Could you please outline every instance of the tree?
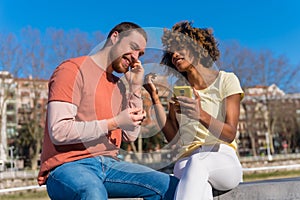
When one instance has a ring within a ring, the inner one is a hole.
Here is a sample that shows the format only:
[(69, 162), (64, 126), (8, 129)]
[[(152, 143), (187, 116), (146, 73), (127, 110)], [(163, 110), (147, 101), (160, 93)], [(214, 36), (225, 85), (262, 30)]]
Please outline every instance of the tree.
[[(261, 120), (265, 120), (267, 131), (268, 140), (270, 141), (271, 152), (274, 153), (273, 140), (273, 132), (271, 129), (274, 119), (279, 119), (281, 114), (280, 112), (270, 112), (272, 108), (269, 105), (274, 95), (268, 90), (272, 84), (275, 84), (287, 92), (293, 92), (300, 91), (299, 85), (297, 81), (299, 74), (298, 66), (292, 66), (284, 55), (276, 56), (269, 50), (264, 50), (256, 52), (250, 49), (242, 47), (236, 42), (233, 42), (227, 45), (223, 50), (223, 55), (219, 63), (220, 69), (224, 69), (235, 72), (239, 78), (244, 89), (258, 85), (262, 87), (264, 90), (259, 98), (253, 97), (258, 102), (265, 104), (266, 108), (265, 115)], [(256, 151), (255, 137), (257, 136), (255, 132), (255, 127), (257, 123), (248, 109), (253, 109), (250, 104), (246, 105), (248, 102), (243, 100), (242, 105), (246, 111), (246, 120), (247, 128), (250, 137), (254, 155)]]
[(283, 55), (276, 56), (272, 51), (268, 50), (255, 51), (245, 47), (240, 46), (235, 40), (233, 43), (223, 45), (225, 46), (222, 52), (222, 57), (218, 63), (219, 69), (224, 69), (235, 72), (240, 79), (242, 87), (249, 87), (259, 85), (269, 86), (275, 84), (286, 92), (300, 92), (300, 88), (298, 83), (297, 78), (300, 74), (299, 70), (299, 65), (295, 66), (291, 65), (288, 59)]
[(6, 122), (6, 109), (7, 101), (13, 96), (15, 84), (13, 80), (13, 76), (18, 76), (22, 65), (22, 58), (18, 55), (22, 54), (22, 50), (21, 46), (18, 41), (16, 35), (12, 34), (6, 34), (2, 33), (4, 34), (0, 34), (0, 68), (1, 72), (0, 77), (0, 86), (1, 84), (0, 93), (0, 160), (6, 160), (8, 151), (7, 147)]

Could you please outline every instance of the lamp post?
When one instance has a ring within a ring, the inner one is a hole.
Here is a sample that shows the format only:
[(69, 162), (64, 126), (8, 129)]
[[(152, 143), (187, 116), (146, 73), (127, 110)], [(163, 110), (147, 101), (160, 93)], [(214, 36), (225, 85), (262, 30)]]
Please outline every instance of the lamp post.
[(13, 152), (14, 146), (10, 146), (12, 147), (9, 147), (10, 157), (10, 166), (12, 172), (14, 168), (13, 157)]
[(270, 151), (270, 145), (269, 134), (267, 131), (265, 134), (266, 138), (267, 152), (268, 160), (271, 161), (273, 160), (273, 158)]

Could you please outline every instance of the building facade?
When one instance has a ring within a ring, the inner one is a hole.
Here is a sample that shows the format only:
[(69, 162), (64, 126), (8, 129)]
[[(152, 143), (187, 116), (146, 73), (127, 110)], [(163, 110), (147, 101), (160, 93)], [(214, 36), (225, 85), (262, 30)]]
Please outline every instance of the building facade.
[(300, 94), (286, 94), (274, 84), (270, 86), (258, 86), (245, 89), (245, 97), (241, 104), (241, 111), (238, 130), (239, 134), (238, 135), (239, 152), (241, 156), (255, 156), (266, 155), (270, 156), (274, 154), (289, 153), (298, 152), (300, 144), (299, 136), (300, 134), (299, 130), (300, 124)]
[(28, 78), (14, 78), (9, 72), (3, 71), (0, 74), (0, 99), (1, 125), (0, 123), (1, 132), (0, 155), (0, 159), (3, 162), (7, 162), (13, 159), (13, 152), (17, 149), (14, 145), (14, 140), (20, 136), (20, 131), (22, 126), (26, 124), (32, 125), (32, 119), (38, 119), (41, 126), (44, 126), (46, 103), (47, 105), (48, 86), (48, 81), (44, 80)]

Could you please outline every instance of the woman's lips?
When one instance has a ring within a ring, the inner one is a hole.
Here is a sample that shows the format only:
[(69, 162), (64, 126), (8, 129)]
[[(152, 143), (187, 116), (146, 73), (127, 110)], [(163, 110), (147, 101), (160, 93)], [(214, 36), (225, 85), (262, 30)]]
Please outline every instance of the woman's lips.
[(183, 58), (178, 58), (174, 59), (175, 66), (176, 65), (181, 64), (182, 61), (183, 63)]

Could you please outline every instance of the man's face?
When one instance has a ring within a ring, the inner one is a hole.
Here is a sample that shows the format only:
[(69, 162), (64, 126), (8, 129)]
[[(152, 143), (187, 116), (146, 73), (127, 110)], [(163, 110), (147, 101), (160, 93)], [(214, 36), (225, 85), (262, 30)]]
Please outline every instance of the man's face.
[(133, 64), (138, 61), (139, 57), (144, 54), (145, 49), (146, 45), (146, 41), (144, 37), (139, 32), (135, 31), (131, 31), (131, 32), (128, 36), (120, 37), (120, 34), (118, 40), (114, 45), (111, 50), (110, 54), (110, 58), (112, 61), (112, 69), (118, 73), (126, 73)]

